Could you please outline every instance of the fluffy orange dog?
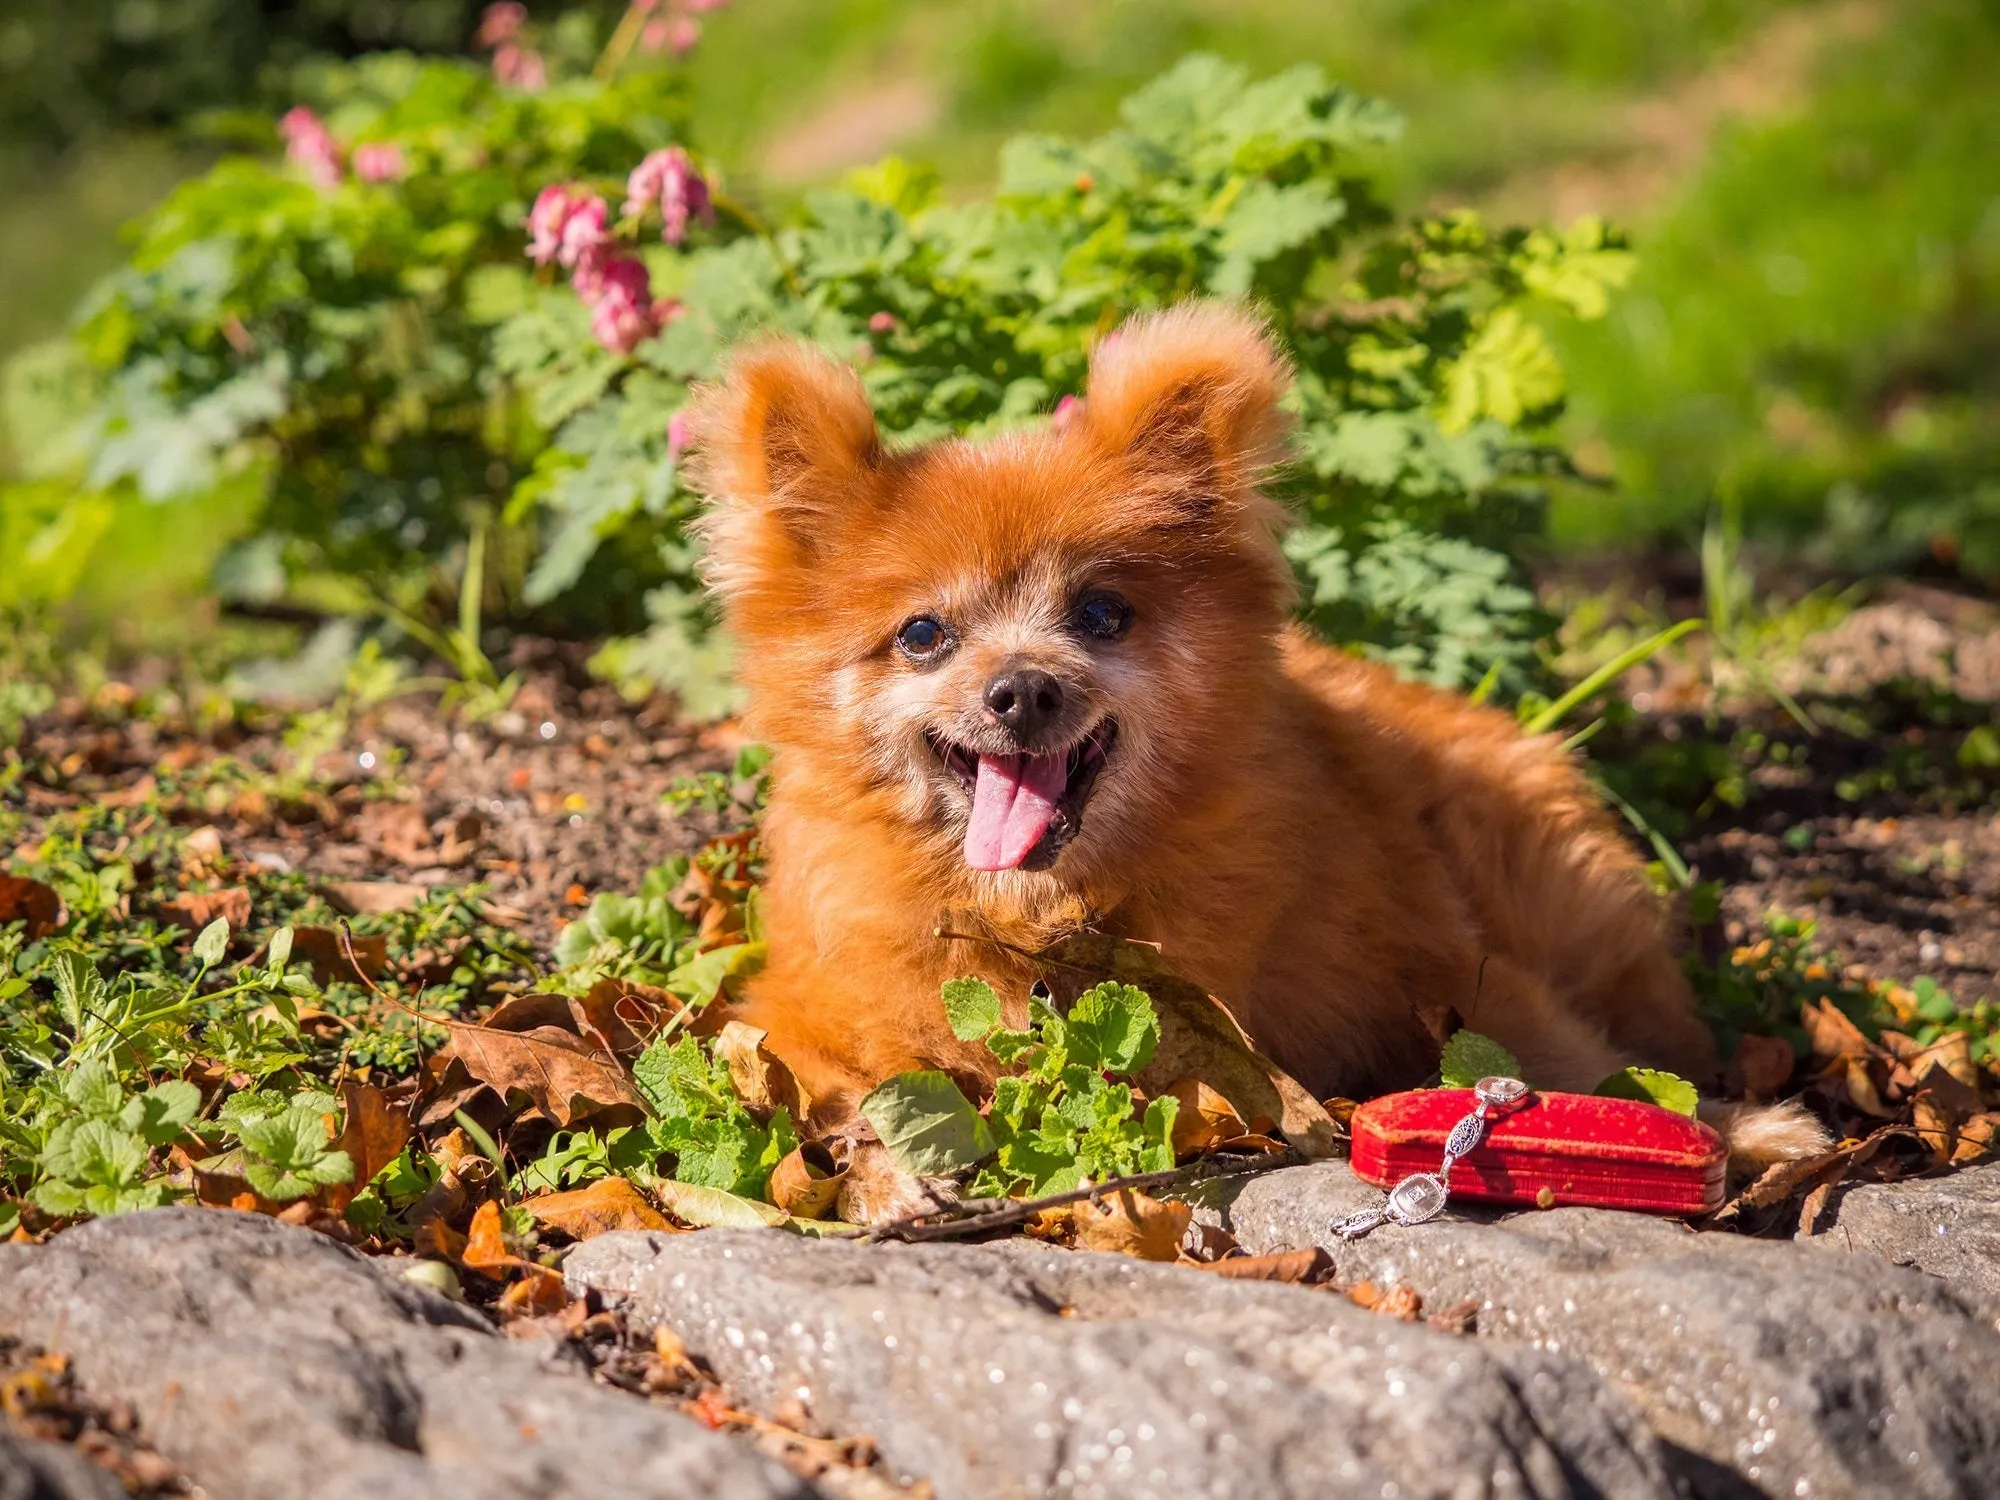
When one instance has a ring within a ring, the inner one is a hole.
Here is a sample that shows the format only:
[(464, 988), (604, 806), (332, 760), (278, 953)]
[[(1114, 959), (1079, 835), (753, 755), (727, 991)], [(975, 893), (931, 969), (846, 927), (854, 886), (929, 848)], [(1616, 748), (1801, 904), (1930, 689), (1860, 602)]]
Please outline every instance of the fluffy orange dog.
[[(1250, 315), (1224, 304), (1191, 304), (1132, 324), (1094, 359), (1084, 416), (1071, 426), (888, 452), (853, 373), (804, 345), (753, 345), (705, 398), (700, 420), (711, 576), (738, 644), (754, 730), (774, 747), (766, 918), (772, 962), (748, 987), (746, 1012), (829, 1117), (889, 1074), (922, 1066), (975, 1075), (992, 1059), (952, 1038), (938, 998), (942, 980), (980, 972), (1023, 1014), (1030, 975), (994, 946), (935, 937), (944, 913), (971, 914), (990, 932), (1028, 950), (1082, 924), (1160, 945), (1171, 964), (1224, 1001), (1257, 1044), (1317, 1095), (1363, 1095), (1418, 1084), (1436, 1069), (1437, 1045), (1419, 1017), (1448, 1009), (1509, 1047), (1538, 1085), (1582, 1090), (1635, 1061), (1709, 1081), (1717, 1060), (1638, 864), (1577, 768), (1550, 739), (1525, 739), (1510, 719), (1317, 644), (1288, 623), (1294, 583), (1276, 541), (1284, 516), (1257, 485), (1282, 452), (1286, 366)], [(1809, 1149), (1818, 1127), (1795, 1113), (1734, 1134), (1756, 1156)]]

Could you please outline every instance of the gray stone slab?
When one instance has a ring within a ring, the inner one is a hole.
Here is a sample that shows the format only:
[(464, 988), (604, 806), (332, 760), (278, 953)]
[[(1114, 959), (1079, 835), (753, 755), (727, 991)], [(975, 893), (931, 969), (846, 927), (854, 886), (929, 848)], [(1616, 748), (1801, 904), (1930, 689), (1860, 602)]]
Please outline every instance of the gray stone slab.
[(504, 1341), (477, 1313), (411, 1284), (327, 1238), (254, 1215), (180, 1207), (96, 1221), (63, 1233), (44, 1246), (0, 1246), (0, 1331), (70, 1355), (79, 1384), (98, 1398), (130, 1400), (150, 1442), (218, 1500), (596, 1500), (611, 1496), (667, 1500), (770, 1500), (814, 1491), (750, 1449), (673, 1412), (593, 1385), (570, 1365), (551, 1361), (549, 1341)]
[[(1481, 1340), (1546, 1350), (1582, 1360), (1639, 1405), (1697, 1493), (1984, 1498), (2000, 1492), (2000, 1306), (1974, 1283), (1950, 1283), (1894, 1266), (1879, 1256), (1834, 1256), (1796, 1244), (1693, 1231), (1676, 1221), (1596, 1210), (1561, 1209), (1542, 1213), (1453, 1215), (1415, 1228), (1387, 1227), (1333, 1251), (1341, 1279), (1409, 1284), (1434, 1308), (1476, 1300)], [(1213, 1188), (1206, 1212), (1222, 1218), (1254, 1253), (1327, 1241), (1326, 1225), (1381, 1196), (1334, 1161)]]
[(565, 1265), (572, 1282), (624, 1297), (641, 1323), (669, 1325), (716, 1368), (738, 1399), (763, 1408), (796, 1399), (836, 1430), (869, 1433), (901, 1473), (933, 1480), (941, 1497), (1298, 1497), (1655, 1496), (1675, 1493), (1659, 1447), (1628, 1401), (1569, 1355), (1481, 1342), (1366, 1312), (1328, 1291), (1227, 1281), (1199, 1271), (1019, 1244), (904, 1246), (801, 1241), (777, 1231), (708, 1231), (698, 1234), (612, 1234), (577, 1247)]

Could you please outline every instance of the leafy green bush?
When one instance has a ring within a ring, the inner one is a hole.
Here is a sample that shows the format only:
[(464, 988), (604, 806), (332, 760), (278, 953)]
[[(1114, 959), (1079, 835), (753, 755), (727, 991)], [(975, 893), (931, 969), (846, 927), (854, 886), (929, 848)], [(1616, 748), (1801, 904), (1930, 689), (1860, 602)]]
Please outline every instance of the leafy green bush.
[[(1089, 143), (1028, 136), (1008, 144), (990, 201), (941, 204), (926, 173), (892, 160), (807, 200), (796, 222), (767, 227), (685, 152), (673, 82), (654, 70), (556, 80), (544, 93), (520, 93), (470, 65), (384, 55), (321, 70), (308, 96), (325, 113), (286, 117), (292, 164), (236, 158), (181, 190), (138, 228), (133, 261), (96, 295), (67, 365), (43, 353), (29, 370), (52, 412), (82, 393), (91, 411), (81, 429), (45, 420), (38, 465), (129, 504), (191, 496), (247, 475), (270, 490), (261, 535), (224, 558), (217, 584), (235, 594), (347, 610), (413, 605), (439, 566), (477, 576), (510, 618), (582, 631), (629, 626), (642, 592), (651, 628), (605, 653), (606, 672), (676, 686), (697, 710), (725, 703), (726, 657), (710, 636), (684, 526), (696, 501), (678, 482), (681, 405), (741, 333), (775, 326), (812, 337), (857, 363), (892, 441), (982, 433), (1042, 418), (1081, 386), (1090, 345), (1131, 312), (1199, 293), (1248, 296), (1268, 308), (1297, 366), (1301, 461), (1278, 485), (1305, 523), (1290, 541), (1315, 626), (1442, 682), (1523, 676), (1541, 621), (1515, 563), (1540, 530), (1541, 479), (1566, 465), (1536, 434), (1562, 405), (1563, 377), (1530, 311), (1538, 302), (1596, 316), (1630, 260), (1601, 227), (1493, 233), (1469, 215), (1399, 223), (1356, 175), (1364, 156), (1396, 134), (1394, 115), (1302, 68), (1256, 83), (1220, 60), (1196, 55), (1127, 101), (1120, 129)], [(526, 263), (529, 232), (538, 258), (569, 272), (582, 298)], [(630, 201), (614, 216), (602, 197), (622, 183)]]

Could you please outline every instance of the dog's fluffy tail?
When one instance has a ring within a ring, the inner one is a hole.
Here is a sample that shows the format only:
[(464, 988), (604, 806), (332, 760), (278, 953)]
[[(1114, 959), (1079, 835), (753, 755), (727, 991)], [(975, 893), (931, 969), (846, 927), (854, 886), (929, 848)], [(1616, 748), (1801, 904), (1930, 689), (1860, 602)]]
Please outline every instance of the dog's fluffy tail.
[(1729, 1170), (1733, 1176), (1753, 1177), (1776, 1163), (1804, 1158), (1829, 1150), (1834, 1142), (1824, 1125), (1798, 1100), (1752, 1104), (1701, 1100), (1698, 1118), (1718, 1131), (1729, 1151)]

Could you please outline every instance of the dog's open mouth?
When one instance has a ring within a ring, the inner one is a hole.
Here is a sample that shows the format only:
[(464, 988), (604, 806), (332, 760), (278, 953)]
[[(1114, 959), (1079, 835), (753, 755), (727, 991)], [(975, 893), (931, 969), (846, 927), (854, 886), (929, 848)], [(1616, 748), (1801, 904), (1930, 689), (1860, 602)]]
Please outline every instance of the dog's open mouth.
[(974, 869), (996, 871), (1020, 868), (1039, 871), (1052, 865), (1063, 847), (1080, 832), (1083, 812), (1117, 734), (1116, 721), (1105, 719), (1069, 748), (1040, 755), (986, 755), (927, 731), (929, 745), (972, 801), (964, 848), (966, 863)]

